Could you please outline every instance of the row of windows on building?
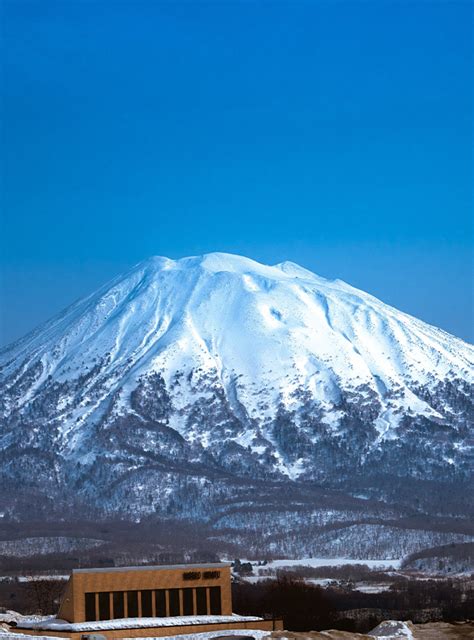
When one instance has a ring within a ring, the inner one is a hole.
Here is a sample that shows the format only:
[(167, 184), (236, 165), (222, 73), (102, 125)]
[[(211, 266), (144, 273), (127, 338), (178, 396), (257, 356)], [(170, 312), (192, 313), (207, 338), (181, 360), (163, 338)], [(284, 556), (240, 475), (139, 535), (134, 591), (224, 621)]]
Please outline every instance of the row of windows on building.
[(107, 620), (120, 618), (149, 617), (185, 616), (192, 615), (221, 615), (221, 587), (198, 587), (196, 588), (144, 590), (136, 591), (93, 592), (85, 593), (85, 621)]

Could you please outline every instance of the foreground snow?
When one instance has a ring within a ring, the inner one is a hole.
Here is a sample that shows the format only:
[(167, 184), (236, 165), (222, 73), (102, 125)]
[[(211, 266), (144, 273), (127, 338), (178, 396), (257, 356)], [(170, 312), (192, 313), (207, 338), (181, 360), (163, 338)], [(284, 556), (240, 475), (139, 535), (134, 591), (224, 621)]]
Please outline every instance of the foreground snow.
[[(250, 635), (256, 640), (262, 640), (271, 636), (271, 632), (256, 630), (245, 629), (241, 630), (224, 630), (193, 634), (184, 634), (177, 636), (170, 636), (155, 638), (148, 638), (145, 640), (212, 640), (213, 638), (225, 636), (243, 636), (247, 637)], [(127, 640), (137, 640), (135, 639), (124, 639)]]
[(411, 623), (390, 620), (392, 621), (384, 621), (371, 631), (369, 635), (375, 637), (379, 640), (414, 640), (414, 636), (411, 627), (412, 627)]
[[(388, 620), (381, 623), (375, 628), (366, 634), (360, 634), (335, 630), (299, 632), (287, 631), (268, 632), (250, 629), (234, 630), (222, 630), (199, 633), (159, 637), (150, 636), (142, 640), (213, 640), (219, 636), (232, 636), (237, 640), (243, 636), (250, 636), (257, 640), (303, 640), (352, 640), (356, 638), (367, 640), (424, 640), (428, 638), (452, 638), (452, 640), (466, 640), (474, 637), (474, 623), (459, 623), (455, 624), (441, 623), (414, 624), (410, 621), (406, 622)], [(0, 614), (0, 640), (31, 640), (33, 636), (24, 634), (11, 632), (5, 625), (2, 629), (2, 621), (7, 618), (20, 620), (24, 617), (14, 611), (10, 611), (5, 614)], [(41, 640), (56, 640), (50, 636), (41, 636)]]
[[(0, 640), (30, 640), (35, 637), (35, 636), (19, 633), (13, 632), (7, 631), (9, 630), (4, 630), (0, 628)], [(42, 640), (58, 640), (58, 636), (50, 636), (43, 635), (39, 636), (36, 636)]]

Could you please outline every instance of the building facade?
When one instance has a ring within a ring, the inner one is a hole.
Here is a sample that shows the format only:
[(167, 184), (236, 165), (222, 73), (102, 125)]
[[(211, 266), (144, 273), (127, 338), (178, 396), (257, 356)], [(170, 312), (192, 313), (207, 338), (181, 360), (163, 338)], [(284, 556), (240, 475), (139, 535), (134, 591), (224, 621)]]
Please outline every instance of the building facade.
[(58, 617), (73, 623), (118, 619), (123, 618), (164, 617), (207, 615), (232, 615), (230, 563), (213, 563), (200, 565), (180, 565), (100, 569), (81, 569), (73, 570), (60, 606)]
[(231, 587), (231, 563), (212, 563), (207, 564), (131, 567), (103, 569), (82, 569), (74, 570), (67, 584), (60, 606), (57, 618), (49, 618), (44, 621), (22, 619), (11, 630), (25, 635), (67, 638), (71, 640), (99, 639), (114, 640), (124, 638), (157, 638), (165, 636), (240, 629), (271, 631), (283, 629), (282, 620), (269, 620), (253, 616), (240, 616), (232, 613)]

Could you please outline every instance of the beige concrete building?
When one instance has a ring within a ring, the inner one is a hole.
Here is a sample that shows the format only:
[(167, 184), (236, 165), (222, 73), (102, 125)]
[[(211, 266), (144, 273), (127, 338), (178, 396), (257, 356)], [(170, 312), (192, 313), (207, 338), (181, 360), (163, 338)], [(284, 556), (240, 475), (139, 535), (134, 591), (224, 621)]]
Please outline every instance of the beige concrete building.
[(69, 580), (59, 611), (58, 617), (71, 622), (81, 622), (128, 618), (210, 615), (232, 615), (230, 564), (220, 563), (203, 565), (180, 565), (102, 569), (82, 569), (74, 570)]
[(156, 637), (217, 630), (244, 629), (274, 630), (283, 628), (281, 622), (246, 616), (236, 616), (232, 614), (231, 584), (231, 563), (212, 563), (208, 564), (133, 567), (98, 569), (80, 569), (74, 570), (67, 584), (57, 617), (46, 622), (20, 622), (15, 629), (19, 632), (33, 635), (66, 637), (76, 640), (88, 635), (100, 634), (108, 638)]

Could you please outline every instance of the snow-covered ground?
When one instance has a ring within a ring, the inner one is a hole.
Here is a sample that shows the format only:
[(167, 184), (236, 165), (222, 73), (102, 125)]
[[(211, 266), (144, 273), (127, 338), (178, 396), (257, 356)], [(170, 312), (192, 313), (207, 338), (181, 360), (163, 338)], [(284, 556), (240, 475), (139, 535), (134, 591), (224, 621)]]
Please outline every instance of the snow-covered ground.
[[(254, 575), (242, 576), (245, 581), (253, 584), (276, 577), (278, 571), (298, 567), (318, 568), (327, 567), (340, 567), (350, 565), (366, 565), (369, 569), (387, 572), (387, 582), (371, 582), (359, 581), (354, 584), (354, 588), (365, 593), (378, 593), (390, 589), (390, 582), (389, 578), (391, 574), (400, 568), (402, 559), (392, 560), (365, 560), (349, 558), (302, 558), (298, 559), (281, 559), (268, 562), (264, 565), (260, 565), (254, 561), (242, 561), (252, 563)], [(305, 582), (322, 587), (326, 587), (337, 582), (342, 581), (333, 577), (322, 577), (316, 578), (306, 577)]]
[[(32, 640), (32, 636), (30, 635), (13, 632), (6, 630), (0, 628), (0, 640)], [(40, 640), (58, 640), (58, 636), (48, 636), (42, 635)]]
[(371, 636), (375, 637), (379, 640), (414, 640), (414, 636), (410, 627), (412, 624), (404, 622), (389, 620), (390, 621), (385, 621), (378, 625), (375, 629), (370, 632)]
[[(268, 638), (271, 634), (267, 631), (241, 629), (243, 630), (235, 630), (215, 631), (193, 634), (184, 634), (177, 636), (172, 636), (160, 637), (159, 640), (212, 640), (213, 638), (225, 636), (243, 636), (247, 637), (250, 635), (256, 640), (261, 640), (266, 637)], [(158, 638), (148, 638), (145, 640), (158, 640)]]
[[(329, 631), (300, 633), (290, 632), (280, 632), (272, 633), (265, 631), (247, 629), (245, 630), (237, 630), (215, 631), (193, 634), (184, 634), (176, 636), (166, 636), (158, 638), (151, 636), (142, 640), (210, 640), (223, 635), (237, 638), (250, 636), (257, 640), (262, 640), (266, 638), (273, 638), (277, 640), (292, 640), (296, 637), (312, 639), (324, 638), (328, 640), (339, 638), (347, 638), (351, 636), (343, 632)], [(416, 625), (406, 622), (389, 620), (382, 623), (366, 635), (357, 637), (379, 640), (417, 640)], [(0, 628), (0, 640), (31, 640), (32, 636), (24, 634), (11, 632)], [(41, 640), (57, 640), (57, 637), (41, 636)], [(442, 638), (438, 633), (432, 637)]]
[[(399, 569), (401, 565), (402, 559), (390, 559), (372, 560), (339, 557), (335, 558), (310, 558), (288, 559), (280, 559), (271, 561), (262, 566), (254, 566), (254, 572), (260, 569), (269, 570), (276, 569), (275, 570), (288, 567), (301, 566), (317, 568), (326, 566), (337, 567), (347, 565), (365, 565), (372, 569)], [(254, 561), (241, 561), (244, 562), (250, 562), (254, 565)]]
[[(470, 623), (461, 624), (433, 623), (419, 625), (395, 620), (386, 620), (365, 635), (356, 636), (370, 640), (425, 640), (429, 638), (448, 638), (463, 640), (474, 637), (474, 625)], [(268, 632), (249, 628), (236, 630), (219, 630), (193, 634), (189, 633), (175, 636), (161, 636), (159, 640), (213, 640), (219, 636), (232, 636), (237, 640), (243, 636), (250, 636), (257, 640), (301, 640), (350, 640), (357, 635), (336, 630), (299, 632), (287, 631)], [(24, 616), (14, 611), (8, 611), (0, 615), (0, 640), (31, 640), (31, 635), (22, 634), (19, 628), (13, 633), (5, 622), (15, 620), (19, 622), (26, 619), (38, 622), (52, 619), (51, 617), (29, 616)], [(112, 630), (112, 626), (103, 621), (102, 631)], [(220, 616), (219, 619), (227, 618), (244, 620), (241, 616)], [(58, 640), (50, 636), (42, 635), (40, 640)], [(157, 636), (149, 636), (142, 640), (158, 640)], [(183, 619), (189, 622), (189, 616)], [(217, 617), (207, 616), (208, 619)], [(157, 620), (148, 618), (147, 623), (151, 620)]]
[(20, 582), (29, 582), (32, 580), (68, 580), (70, 576), (69, 574), (31, 574), (29, 575), (16, 575), (13, 577), (12, 575), (4, 576), (0, 576), (0, 582), (7, 582), (13, 580), (11, 579), (17, 580)]
[(13, 622), (18, 623), (25, 619), (31, 622), (35, 622), (39, 623), (48, 620), (52, 617), (50, 616), (30, 615), (26, 616), (16, 611), (12, 610), (7, 610), (0, 614), (0, 624), (9, 623)]
[[(279, 632), (272, 634), (266, 631), (250, 630), (233, 630), (229, 631), (221, 631), (175, 636), (161, 637), (159, 640), (210, 640), (221, 635), (230, 636), (251, 636), (257, 640), (263, 640), (263, 638), (274, 638), (280, 640), (288, 640), (284, 632)], [(371, 632), (364, 637), (375, 638), (378, 640), (416, 640), (409, 623), (397, 621), (385, 621), (379, 625)], [(338, 632), (324, 631), (319, 633), (311, 632), (298, 634), (299, 638), (323, 637), (329, 640), (332, 638), (341, 637)], [(291, 638), (295, 638), (295, 632), (287, 633)], [(158, 640), (157, 638), (147, 638), (146, 640)]]

